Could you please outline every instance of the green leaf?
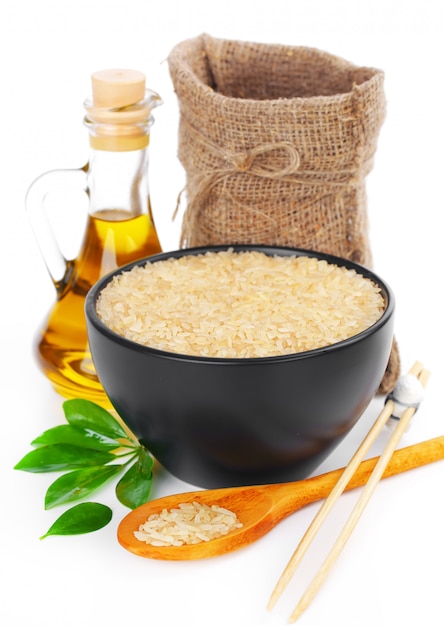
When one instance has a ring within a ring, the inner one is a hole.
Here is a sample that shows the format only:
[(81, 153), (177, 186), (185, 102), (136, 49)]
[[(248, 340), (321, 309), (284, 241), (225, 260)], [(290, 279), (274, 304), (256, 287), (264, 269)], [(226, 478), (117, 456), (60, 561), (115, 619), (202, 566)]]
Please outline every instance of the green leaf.
[(104, 465), (117, 457), (114, 454), (80, 447), (69, 444), (63, 444), (61, 443), (40, 447), (33, 450), (27, 454), (15, 465), (14, 469), (37, 473), (78, 469), (76, 468)]
[(123, 465), (107, 465), (109, 466), (87, 468), (73, 471), (62, 475), (51, 484), (46, 493), (45, 498), (45, 509), (49, 509), (62, 504), (67, 504), (81, 499), (87, 496), (100, 487), (107, 481), (122, 471)]
[(137, 461), (132, 465), (122, 477), (116, 486), (116, 496), (121, 503), (131, 509), (133, 509), (148, 501), (152, 485), (152, 474), (153, 460), (146, 449), (141, 447)]
[(31, 445), (35, 446), (42, 445), (48, 445), (62, 443), (72, 444), (81, 447), (98, 450), (110, 450), (118, 448), (122, 445), (115, 440), (95, 432), (72, 426), (68, 424), (64, 424), (52, 428), (44, 432), (32, 441)]
[(109, 523), (112, 517), (112, 512), (110, 508), (102, 504), (91, 502), (77, 504), (63, 513), (40, 539), (53, 535), (74, 535), (87, 533), (95, 531), (103, 527)]
[(128, 439), (128, 434), (114, 417), (106, 410), (94, 402), (82, 399), (71, 399), (63, 402), (63, 409), (68, 423), (75, 427), (88, 429), (111, 438)]

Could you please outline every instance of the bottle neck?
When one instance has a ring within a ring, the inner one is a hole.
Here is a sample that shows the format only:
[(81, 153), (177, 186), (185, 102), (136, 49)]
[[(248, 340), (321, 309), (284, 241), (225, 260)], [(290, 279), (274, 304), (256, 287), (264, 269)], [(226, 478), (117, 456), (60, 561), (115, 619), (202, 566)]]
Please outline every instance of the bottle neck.
[(89, 197), (89, 211), (91, 215), (98, 215), (103, 219), (115, 221), (133, 218), (148, 212), (149, 202), (148, 167), (148, 146), (134, 150), (116, 151), (96, 149), (92, 140), (87, 171), (87, 185)]
[(153, 121), (151, 110), (162, 102), (158, 94), (151, 90), (145, 90), (143, 99), (133, 103), (105, 102), (89, 98), (84, 103), (86, 115), (83, 121), (89, 132), (90, 148), (90, 156), (87, 168), (87, 187), (90, 198), (90, 214), (95, 215), (100, 214), (101, 219), (114, 220), (128, 219), (144, 214), (150, 214), (148, 178), (148, 150), (151, 128)]

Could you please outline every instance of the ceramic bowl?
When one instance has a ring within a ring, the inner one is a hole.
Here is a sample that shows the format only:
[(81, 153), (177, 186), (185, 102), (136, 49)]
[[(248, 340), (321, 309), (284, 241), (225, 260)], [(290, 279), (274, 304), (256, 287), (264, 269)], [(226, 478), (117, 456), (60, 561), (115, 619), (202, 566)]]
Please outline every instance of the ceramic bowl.
[(390, 287), (374, 273), (350, 261), (330, 255), (299, 249), (247, 245), (230, 247), (237, 251), (259, 250), (271, 255), (308, 255), (354, 270), (378, 284), (385, 301), (385, 310), (378, 321), (359, 334), (333, 345), (296, 354), (259, 358), (206, 358), (166, 352), (141, 345), (118, 335), (102, 323), (96, 312), (97, 297), (113, 276), (149, 261), (153, 263), (169, 258), (228, 249), (222, 246), (178, 250), (153, 256), (122, 267), (99, 280), (89, 291), (85, 307), (90, 348), (99, 379), (112, 404), (125, 423), (166, 469), (181, 480), (199, 487), (208, 488), (299, 480), (311, 474), (326, 458), (354, 426), (375, 395), (385, 372), (392, 346), (395, 301)]

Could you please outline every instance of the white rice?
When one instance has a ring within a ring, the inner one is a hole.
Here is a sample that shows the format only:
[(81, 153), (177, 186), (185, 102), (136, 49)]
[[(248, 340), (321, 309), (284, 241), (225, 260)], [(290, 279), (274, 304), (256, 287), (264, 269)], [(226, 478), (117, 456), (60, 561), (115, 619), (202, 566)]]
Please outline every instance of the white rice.
[(373, 281), (352, 270), (306, 256), (270, 256), (258, 251), (238, 252), (229, 250), (169, 259), (136, 267), (115, 277), (102, 291), (97, 302), (97, 315), (113, 331), (135, 342), (169, 352), (208, 357), (231, 358), (254, 358), (296, 353), (330, 345), (358, 334), (376, 322), (382, 315), (385, 304), (379, 288)]
[(194, 503), (182, 503), (176, 508), (170, 510), (164, 509), (160, 514), (153, 514), (134, 532), (134, 536), (139, 540), (148, 544), (161, 547), (170, 546), (181, 546), (185, 544), (191, 545), (209, 541), (227, 534), (231, 531), (242, 526), (235, 513), (219, 506)]

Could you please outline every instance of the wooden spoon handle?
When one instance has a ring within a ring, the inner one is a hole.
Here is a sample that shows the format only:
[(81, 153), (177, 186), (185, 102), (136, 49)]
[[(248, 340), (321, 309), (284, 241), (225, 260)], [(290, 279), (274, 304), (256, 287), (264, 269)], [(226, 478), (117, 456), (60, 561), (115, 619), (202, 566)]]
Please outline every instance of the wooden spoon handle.
[[(294, 483), (294, 490), (279, 486), (274, 495), (278, 504), (276, 512), (276, 517), (278, 521), (295, 511), (310, 503), (326, 498), (343, 472), (343, 469), (339, 469)], [(436, 461), (444, 459), (444, 436), (436, 438), (412, 445), (395, 451), (381, 478), (386, 478)], [(375, 457), (361, 463), (345, 489), (347, 491), (365, 485), (379, 458)]]
[[(436, 438), (412, 445), (395, 451), (392, 456), (382, 476), (383, 479), (440, 460), (444, 459), (444, 436)], [(349, 489), (363, 485), (367, 483), (369, 477), (379, 458), (379, 457), (364, 462), (349, 484)]]

